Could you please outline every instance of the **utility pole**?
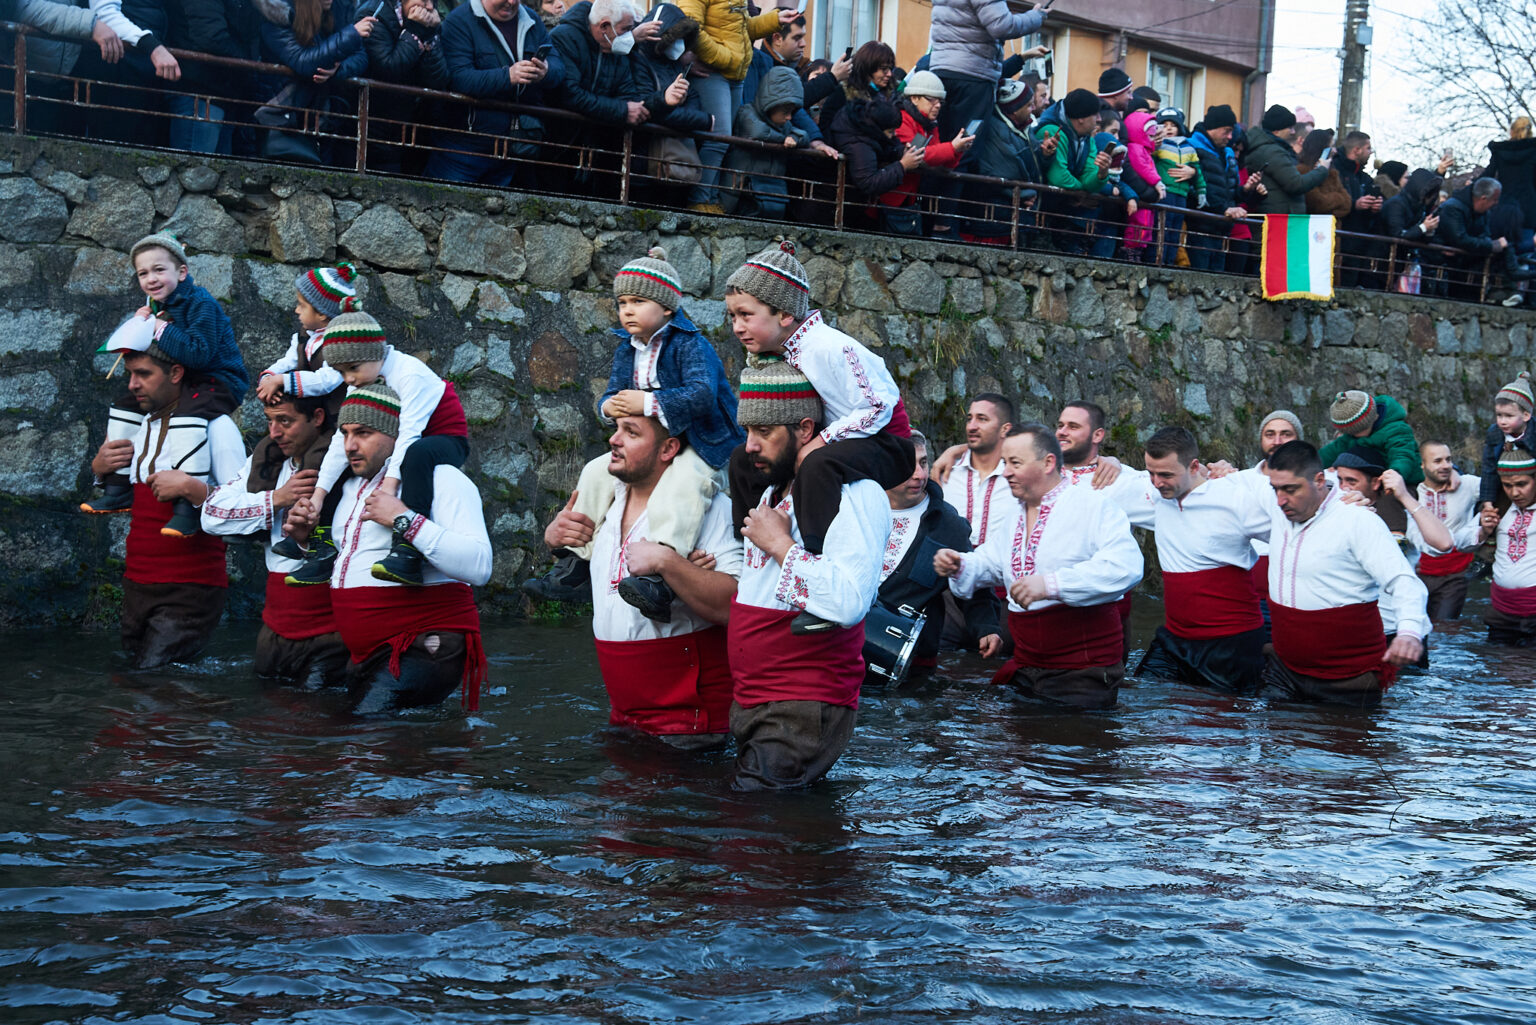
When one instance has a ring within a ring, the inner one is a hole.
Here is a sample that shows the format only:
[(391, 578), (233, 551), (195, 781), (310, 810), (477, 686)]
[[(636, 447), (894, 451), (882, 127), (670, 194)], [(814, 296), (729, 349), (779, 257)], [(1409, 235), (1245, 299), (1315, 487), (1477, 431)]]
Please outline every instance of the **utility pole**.
[(1365, 67), (1366, 49), (1371, 41), (1371, 28), (1367, 23), (1369, 0), (1346, 0), (1345, 21), (1341, 68), (1338, 137), (1360, 128)]

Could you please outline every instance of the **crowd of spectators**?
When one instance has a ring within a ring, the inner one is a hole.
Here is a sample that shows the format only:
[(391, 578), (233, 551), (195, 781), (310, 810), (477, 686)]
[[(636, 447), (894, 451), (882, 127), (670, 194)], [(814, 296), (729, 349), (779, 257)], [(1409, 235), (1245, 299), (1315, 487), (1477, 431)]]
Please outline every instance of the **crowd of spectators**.
[[(371, 90), (368, 169), (482, 184), (613, 196), (623, 155), (614, 129), (650, 125), (669, 131), (637, 133), (631, 157), (641, 199), (677, 203), (698, 211), (827, 224), (832, 218), (837, 159), (843, 160), (845, 226), (984, 244), (1008, 244), (1238, 273), (1256, 271), (1255, 213), (1328, 214), (1339, 221), (1339, 284), (1477, 298), (1485, 264), (1497, 273), (1496, 299), (1510, 305), (1536, 302), (1526, 286), (1536, 254), (1536, 145), (1528, 118), (1518, 118), (1482, 167), (1458, 176), (1449, 150), (1434, 169), (1376, 158), (1368, 134), (1318, 129), (1306, 110), (1271, 106), (1257, 124), (1243, 125), (1227, 104), (1187, 113), (1113, 66), (1090, 88), (1053, 89), (1038, 73), (1043, 47), (1005, 58), (1004, 43), (1040, 32), (1049, 14), (1044, 6), (1017, 12), (1004, 0), (934, 0), (929, 52), (906, 71), (886, 43), (870, 40), (830, 61), (806, 59), (806, 15), (784, 7), (755, 8), (738, 0), (678, 0), (645, 10), (628, 0), (219, 0), (3, 0), (0, 13), (76, 43), (27, 39), (31, 129), (212, 153), (352, 164), (357, 78), (436, 91)], [(284, 65), (292, 75), (251, 73), (172, 56), (177, 49)], [(67, 74), (97, 81), (85, 118), (70, 109)]]

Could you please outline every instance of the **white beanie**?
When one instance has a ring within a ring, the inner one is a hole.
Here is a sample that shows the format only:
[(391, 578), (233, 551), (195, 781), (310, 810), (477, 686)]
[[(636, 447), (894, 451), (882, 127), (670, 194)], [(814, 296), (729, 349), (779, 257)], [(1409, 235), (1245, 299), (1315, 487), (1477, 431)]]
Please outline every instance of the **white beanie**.
[(918, 70), (907, 76), (903, 85), (903, 94), (908, 97), (914, 97), (918, 96), (944, 100), (947, 94), (944, 84), (936, 74), (927, 70)]

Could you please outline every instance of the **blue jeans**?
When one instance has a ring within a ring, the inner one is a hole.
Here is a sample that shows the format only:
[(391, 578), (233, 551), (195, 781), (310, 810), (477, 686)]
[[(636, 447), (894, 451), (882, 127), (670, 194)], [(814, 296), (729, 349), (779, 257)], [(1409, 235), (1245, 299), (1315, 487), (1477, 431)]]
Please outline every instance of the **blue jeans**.
[(1222, 226), (1203, 220), (1190, 222), (1187, 233), (1186, 252), (1190, 261), (1191, 269), (1206, 271), (1225, 271), (1226, 255), (1222, 251), (1222, 245), (1226, 236), (1206, 233), (1221, 230)]
[(424, 172), (427, 177), (446, 181), (472, 183), (496, 187), (510, 187), (517, 169), (513, 162), (482, 155), (440, 151), (433, 151)]
[[(742, 105), (742, 82), (726, 80), (718, 71), (711, 70), (710, 76), (692, 79), (690, 87), (698, 97), (703, 109), (714, 117), (713, 133), (730, 134), (735, 110)], [(700, 182), (689, 191), (688, 200), (689, 204), (718, 203), (717, 185), (720, 167), (728, 149), (726, 142), (704, 141), (699, 144), (700, 162), (702, 166)]]
[(1172, 267), (1177, 266), (1177, 254), (1179, 247), (1180, 233), (1184, 225), (1185, 215), (1183, 211), (1163, 210), (1165, 228), (1162, 261), (1163, 266)]
[[(168, 97), (169, 112), (173, 115), (169, 127), (169, 145), (175, 149), (193, 152), (229, 155), (232, 151), (232, 129), (224, 123), (224, 108), (204, 97), (182, 94), (174, 94)], [(182, 118), (196, 118), (199, 120), (188, 120)]]

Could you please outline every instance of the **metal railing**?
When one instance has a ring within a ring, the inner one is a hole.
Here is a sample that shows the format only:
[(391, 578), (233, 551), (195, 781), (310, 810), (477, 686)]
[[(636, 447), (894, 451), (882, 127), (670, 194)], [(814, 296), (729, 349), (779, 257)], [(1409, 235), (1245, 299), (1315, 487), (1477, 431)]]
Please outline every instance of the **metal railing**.
[[(429, 177), (423, 162), (433, 154), (488, 159), (508, 169), (518, 189), (664, 208), (685, 206), (688, 172), (703, 167), (686, 153), (663, 162), (653, 152), (663, 138), (724, 144), (734, 151), (783, 159), (784, 171), (721, 169), (717, 193), (740, 217), (912, 238), (892, 217), (956, 223), (964, 241), (1018, 251), (1045, 250), (1155, 266), (1207, 263), (1209, 272), (1256, 276), (1263, 218), (1254, 214), (1237, 221), (1203, 211), (1158, 204), (1148, 207), (1152, 222), (1127, 232), (1127, 203), (1117, 197), (1029, 182), (925, 168), (916, 196), (897, 208), (862, 192), (849, 179), (847, 162), (808, 148), (792, 149), (722, 133), (675, 133), (661, 126), (605, 124), (567, 110), (518, 104), (367, 78), (348, 79), (331, 86), (351, 91), (351, 104), (295, 105), (143, 82), (108, 82), (30, 69), (27, 62), (26, 37), (56, 38), (24, 25), (0, 21), (0, 32), (14, 33), (11, 130), (25, 136), (35, 110), (59, 114), (51, 134), (123, 141), (91, 130), (104, 114), (172, 123), (211, 120), (202, 114), (210, 103), (225, 110), (224, 125), (257, 130), (254, 111), (292, 114), (292, 133), (312, 144), (325, 163), (363, 173)], [(1396, 292), (1410, 266), (1420, 267), (1420, 293), (1486, 302), (1499, 272), (1492, 258), (1478, 258), (1444, 245), (1339, 231), (1335, 281), (1341, 286)], [(248, 75), (302, 82), (287, 66), (173, 49), (176, 60), (223, 70), (225, 81)], [(480, 111), (535, 118), (547, 128), (534, 144), (504, 135), (488, 136), (469, 127)], [(165, 99), (174, 95), (198, 100), (191, 115), (167, 111)], [(1252, 240), (1233, 237), (1237, 227), (1247, 226)]]

